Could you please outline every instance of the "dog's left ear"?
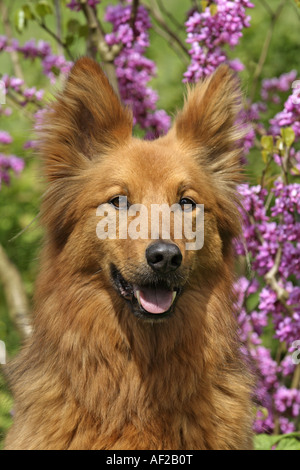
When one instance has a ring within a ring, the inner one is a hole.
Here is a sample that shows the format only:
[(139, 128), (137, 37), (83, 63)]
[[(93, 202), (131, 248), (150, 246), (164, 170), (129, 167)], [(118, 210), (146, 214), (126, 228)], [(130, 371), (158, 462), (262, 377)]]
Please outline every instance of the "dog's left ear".
[(77, 175), (78, 171), (86, 167), (90, 161), (99, 158), (102, 154), (113, 147), (121, 144), (132, 135), (132, 114), (130, 110), (123, 106), (111, 86), (101, 67), (95, 62), (88, 58), (79, 59), (72, 69), (64, 89), (59, 95), (57, 100), (51, 104), (43, 119), (40, 135), (40, 152), (44, 161), (44, 171), (49, 182), (62, 178)]
[(176, 133), (177, 138), (185, 148), (190, 149), (195, 155), (201, 165), (215, 180), (217, 184), (223, 186), (224, 190), (233, 189), (236, 183), (240, 181), (240, 169), (241, 155), (243, 148), (241, 141), (245, 133), (241, 126), (237, 125), (237, 118), (242, 106), (242, 96), (238, 79), (228, 67), (222, 64), (211, 77), (193, 87), (189, 87), (184, 109), (178, 115), (172, 132)]
[(239, 123), (239, 114), (242, 108), (242, 95), (238, 78), (227, 66), (223, 65), (209, 78), (193, 87), (188, 88), (187, 100), (183, 109), (179, 114), (171, 131), (171, 137), (175, 137), (181, 148), (193, 155), (201, 167), (209, 177), (216, 196), (216, 213), (220, 232), (224, 241), (224, 246), (227, 246), (226, 240), (238, 236), (240, 232), (240, 216), (238, 208), (240, 198), (237, 192), (237, 184), (243, 181), (241, 163), (243, 151), (243, 138), (249, 129)]

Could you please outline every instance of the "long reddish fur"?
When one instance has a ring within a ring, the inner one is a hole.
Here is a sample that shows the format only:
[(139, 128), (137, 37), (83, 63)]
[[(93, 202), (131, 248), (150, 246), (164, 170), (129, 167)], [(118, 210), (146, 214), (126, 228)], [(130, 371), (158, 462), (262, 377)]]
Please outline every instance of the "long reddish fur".
[[(19, 355), (7, 368), (15, 398), (15, 419), (6, 441), (6, 449), (153, 449), (249, 449), (252, 445), (252, 379), (241, 357), (232, 299), (233, 263), (232, 239), (240, 233), (236, 185), (240, 180), (241, 133), (235, 122), (242, 102), (237, 79), (224, 65), (212, 77), (189, 90), (184, 108), (178, 115), (169, 134), (153, 142), (141, 141), (132, 137), (132, 113), (121, 105), (100, 67), (89, 59), (81, 59), (73, 68), (65, 88), (46, 115), (40, 139), (41, 154), (48, 186), (42, 205), (41, 218), (47, 232), (35, 297), (34, 334)], [(204, 248), (198, 253), (184, 253), (184, 262), (190, 274), (186, 290), (178, 303), (174, 317), (159, 323), (146, 323), (134, 317), (126, 303), (112, 287), (108, 271), (112, 259), (125, 276), (143, 263), (146, 241), (100, 241), (96, 239), (95, 210), (108, 190), (107, 183), (112, 174), (126, 180), (140, 198), (148, 197), (147, 202), (160, 202), (176, 192), (176, 183), (187, 175), (207, 208)]]

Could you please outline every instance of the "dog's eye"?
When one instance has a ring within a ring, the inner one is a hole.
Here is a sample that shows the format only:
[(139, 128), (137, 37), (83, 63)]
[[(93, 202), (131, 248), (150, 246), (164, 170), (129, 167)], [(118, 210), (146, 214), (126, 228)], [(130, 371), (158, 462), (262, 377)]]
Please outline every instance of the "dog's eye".
[(130, 207), (129, 206), (128, 200), (126, 196), (117, 196), (110, 200), (110, 204), (114, 206), (117, 210), (126, 210)]
[(188, 198), (182, 198), (180, 201), (180, 205), (182, 209), (182, 211), (187, 212), (191, 212), (196, 208), (196, 204), (192, 199)]

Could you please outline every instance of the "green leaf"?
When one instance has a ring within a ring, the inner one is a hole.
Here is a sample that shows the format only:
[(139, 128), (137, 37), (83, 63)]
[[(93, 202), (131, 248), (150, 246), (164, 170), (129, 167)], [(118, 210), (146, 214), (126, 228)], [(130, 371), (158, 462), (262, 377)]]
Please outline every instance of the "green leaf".
[(22, 8), (19, 11), (18, 9), (15, 15), (15, 26), (18, 32), (21, 34), (27, 25), (27, 22), (25, 14)]
[(296, 451), (297, 449), (299, 452), (300, 448), (300, 438), (298, 439), (295, 437), (287, 437), (282, 439), (281, 439), (276, 448), (277, 451), (282, 450), (280, 451), (287, 450), (292, 450)]
[(276, 142), (276, 149), (280, 152), (282, 152), (284, 149), (284, 143), (283, 139), (279, 138), (278, 138)]
[(74, 35), (70, 35), (70, 34), (66, 36), (65, 41), (65, 45), (67, 46), (71, 46), (74, 42), (75, 38)]
[(47, 2), (49, 1), (44, 0), (40, 0), (36, 6), (35, 9), (38, 15), (42, 18), (43, 18), (49, 14), (51, 14), (53, 13), (53, 9), (50, 3)]
[(34, 10), (33, 12), (32, 5), (28, 3), (24, 5), (23, 4), (22, 8), (24, 12), (26, 20), (33, 20), (35, 17)]
[(281, 131), (281, 135), (286, 146), (289, 148), (292, 146), (295, 140), (295, 133), (291, 126), (286, 128), (282, 128)]
[(260, 450), (258, 451), (267, 450), (272, 450), (272, 447), (277, 444), (280, 439), (280, 436), (272, 436), (264, 434), (261, 434), (254, 437), (254, 444), (255, 450)]
[(264, 163), (267, 164), (268, 162), (268, 158), (270, 154), (270, 152), (266, 150), (264, 150), (260, 153), (262, 153), (262, 158)]
[(73, 34), (77, 34), (79, 32), (81, 25), (79, 21), (75, 19), (71, 19), (67, 24), (67, 29), (69, 33)]
[(81, 25), (79, 31), (79, 37), (82, 38), (86, 38), (84, 39), (88, 38), (89, 34), (89, 29), (88, 25)]
[(210, 10), (211, 16), (215, 16), (218, 12), (218, 6), (215, 4), (211, 4), (210, 6)]
[(295, 432), (295, 433), (283, 435), (272, 436), (264, 434), (256, 435), (254, 438), (254, 442), (255, 450), (272, 450), (273, 447), (276, 447), (276, 450), (300, 450), (300, 433)]
[(264, 150), (269, 151), (267, 152), (272, 153), (273, 151), (274, 146), (273, 141), (273, 137), (271, 136), (263, 136), (261, 139), (261, 144)]

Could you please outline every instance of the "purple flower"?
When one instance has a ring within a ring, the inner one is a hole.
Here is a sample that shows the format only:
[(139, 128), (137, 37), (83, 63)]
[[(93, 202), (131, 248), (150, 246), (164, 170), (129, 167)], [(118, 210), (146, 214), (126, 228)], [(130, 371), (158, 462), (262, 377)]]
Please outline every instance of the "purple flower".
[(13, 140), (10, 134), (4, 131), (0, 131), (0, 144), (2, 144), (6, 145), (11, 144)]
[[(72, 10), (75, 11), (79, 11), (81, 10), (81, 6), (79, 1), (77, 0), (71, 0), (71, 2), (67, 4), (67, 7)], [(100, 0), (88, 0), (87, 2), (90, 7), (95, 8), (100, 2)]]
[(121, 97), (125, 104), (129, 105), (133, 109), (134, 123), (139, 125), (144, 130), (146, 130), (146, 138), (151, 139), (166, 133), (169, 130), (171, 122), (170, 118), (165, 111), (156, 109), (158, 98), (158, 93), (148, 86), (149, 81), (156, 75), (156, 68), (154, 62), (145, 57), (145, 50), (149, 45), (149, 35), (148, 31), (151, 26), (149, 15), (146, 9), (142, 6), (138, 7), (134, 30), (130, 25), (132, 8), (131, 5), (118, 6), (109, 6), (106, 11), (106, 20), (112, 23), (113, 27), (112, 33), (106, 35), (106, 42), (111, 46), (122, 44), (122, 48), (115, 60), (116, 72), (118, 79)]
[(278, 92), (286, 92), (290, 90), (292, 86), (292, 84), (296, 79), (297, 75), (297, 71), (293, 70), (290, 72), (282, 75), (278, 78), (267, 79), (263, 80), (261, 94), (263, 101), (272, 101), (276, 103), (280, 103), (281, 99), (278, 95)]
[[(300, 138), (300, 105), (299, 90), (300, 88), (296, 86), (293, 91), (289, 96), (287, 100), (284, 105), (284, 109), (275, 116), (270, 122), (271, 126), (270, 130), (273, 135), (276, 136), (280, 135), (280, 129), (284, 127), (292, 127), (296, 135), (296, 139), (299, 140)], [(291, 75), (289, 79), (289, 83), (295, 76), (295, 73), (291, 71)]]
[(191, 44), (190, 54), (191, 56), (191, 63), (187, 71), (184, 75), (184, 82), (198, 81), (201, 78), (211, 74), (221, 63), (226, 62), (236, 71), (242, 70), (243, 66), (240, 61), (236, 60), (230, 61), (223, 47), (227, 45), (233, 48), (238, 44), (241, 37), (243, 29), (250, 27), (250, 17), (246, 15), (245, 8), (251, 8), (255, 5), (247, 1), (241, 0), (232, 1), (224, 0), (215, 0), (214, 5), (217, 5), (217, 12), (213, 12), (209, 6), (202, 12), (194, 11), (186, 23), (186, 27), (188, 35), (186, 43)]
[(4, 155), (0, 153), (0, 188), (1, 190), (1, 185), (3, 181), (7, 186), (10, 182), (10, 170), (12, 170), (15, 174), (19, 174), (24, 168), (24, 161), (21, 159), (13, 155), (11, 156)]
[(288, 411), (291, 411), (291, 416), (297, 418), (300, 413), (300, 391), (296, 389), (289, 389), (285, 387), (279, 387), (277, 391), (275, 392), (274, 396), (274, 400), (276, 408), (280, 413), (284, 413)]
[(296, 431), (295, 424), (284, 417), (280, 417), (279, 419), (280, 429), (283, 434), (288, 434), (292, 433)]

